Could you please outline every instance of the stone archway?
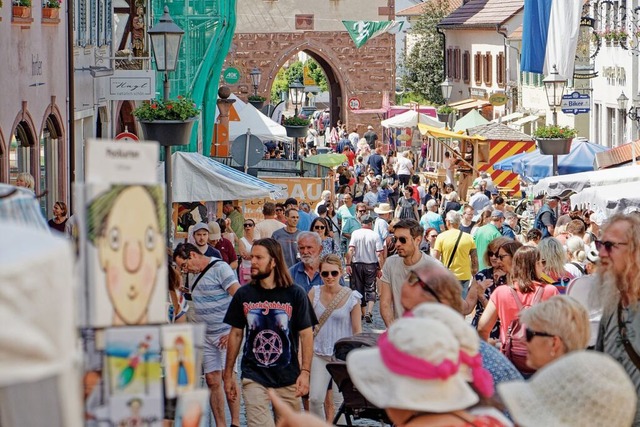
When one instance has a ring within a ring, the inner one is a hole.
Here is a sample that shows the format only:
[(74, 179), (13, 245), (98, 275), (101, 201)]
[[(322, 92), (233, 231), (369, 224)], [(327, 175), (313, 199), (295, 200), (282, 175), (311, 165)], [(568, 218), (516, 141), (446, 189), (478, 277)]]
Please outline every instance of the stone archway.
[(40, 203), (46, 217), (51, 217), (53, 205), (58, 200), (63, 201), (68, 204), (69, 198), (68, 184), (67, 151), (66, 152), (64, 122), (63, 117), (59, 109), (55, 104), (55, 98), (46, 110), (44, 115), (40, 133), (39, 135), (38, 164), (40, 191), (44, 195), (40, 199)]
[[(35, 184), (35, 189), (36, 195), (40, 193), (38, 155), (40, 146), (33, 118), (27, 109), (26, 102), (23, 102), (23, 108), (17, 115), (12, 126), (11, 137), (9, 143), (8, 153), (9, 161), (9, 183), (15, 184), (10, 180), (15, 180), (15, 176), (20, 172), (28, 172), (33, 176)], [(15, 165), (11, 164), (13, 157)]]
[(284, 65), (286, 61), (298, 52), (305, 51), (319, 63), (327, 75), (328, 80), (332, 79), (331, 110), (333, 124), (340, 118), (350, 129), (358, 125), (372, 124), (375, 128), (379, 126), (379, 119), (375, 113), (367, 114), (355, 114), (348, 107), (348, 100), (354, 98), (360, 101), (360, 109), (381, 109), (385, 91), (393, 91), (395, 79), (395, 40), (392, 34), (384, 34), (368, 41), (366, 45), (358, 49), (346, 31), (307, 31), (286, 33), (237, 33), (234, 38), (230, 52), (224, 66), (239, 68), (241, 76), (240, 81), (230, 86), (231, 90), (239, 96), (245, 98), (254, 91), (248, 74), (255, 66), (263, 72), (258, 93), (268, 99), (270, 95), (270, 90), (278, 70)]

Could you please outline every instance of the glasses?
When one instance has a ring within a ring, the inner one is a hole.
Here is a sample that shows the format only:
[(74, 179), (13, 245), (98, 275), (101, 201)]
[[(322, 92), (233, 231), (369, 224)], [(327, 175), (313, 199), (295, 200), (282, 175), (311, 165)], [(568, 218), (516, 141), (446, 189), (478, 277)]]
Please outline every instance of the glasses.
[(408, 244), (406, 243), (410, 240), (409, 239), (403, 236), (399, 237), (397, 237), (397, 241), (402, 244)]
[(254, 224), (250, 223), (247, 223), (243, 224), (243, 227), (246, 228), (250, 228), (254, 227)]
[(324, 226), (314, 226), (314, 230), (324, 230), (327, 228)]
[(602, 250), (603, 248), (606, 250), (607, 254), (610, 254), (613, 248), (617, 248), (618, 246), (622, 246), (630, 244), (627, 242), (615, 242), (607, 241), (595, 240), (595, 246), (598, 251)]
[(494, 257), (498, 257), (498, 254), (494, 252), (490, 251), (487, 252), (489, 258)]
[(280, 208), (276, 208), (275, 211), (277, 212), (281, 212), (285, 209)]
[(442, 303), (438, 296), (432, 288), (425, 282), (420, 279), (415, 273), (411, 273), (407, 280), (407, 282), (410, 286), (414, 286), (417, 284), (419, 284), (421, 288), (435, 298), (438, 303)]
[(525, 328), (526, 340), (527, 342), (531, 342), (532, 340), (535, 336), (546, 337), (554, 337), (555, 335), (543, 332), (540, 332), (534, 331), (528, 328)]
[(357, 210), (358, 213), (365, 213), (368, 211), (364, 210)]
[(496, 257), (501, 261), (505, 259), (503, 258), (509, 257), (512, 255), (506, 254), (501, 254), (503, 255), (495, 254), (495, 258)]
[(328, 278), (330, 275), (335, 278), (336, 276), (337, 278), (340, 274), (340, 272), (336, 270), (331, 270), (333, 271), (323, 271), (320, 273), (323, 278)]

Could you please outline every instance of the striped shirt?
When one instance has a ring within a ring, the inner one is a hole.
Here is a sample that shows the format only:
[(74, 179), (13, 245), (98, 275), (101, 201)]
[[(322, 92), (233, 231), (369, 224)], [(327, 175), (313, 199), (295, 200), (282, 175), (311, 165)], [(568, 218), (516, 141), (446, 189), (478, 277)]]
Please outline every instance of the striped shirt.
[[(218, 339), (222, 336), (228, 334), (230, 326), (224, 323), (223, 320), (230, 302), (232, 298), (227, 291), (233, 284), (238, 283), (237, 277), (229, 265), (223, 261), (219, 261), (206, 272), (192, 292), (192, 296), (196, 322), (204, 323), (206, 326), (206, 335), (211, 338)], [(211, 258), (212, 261), (217, 258)]]

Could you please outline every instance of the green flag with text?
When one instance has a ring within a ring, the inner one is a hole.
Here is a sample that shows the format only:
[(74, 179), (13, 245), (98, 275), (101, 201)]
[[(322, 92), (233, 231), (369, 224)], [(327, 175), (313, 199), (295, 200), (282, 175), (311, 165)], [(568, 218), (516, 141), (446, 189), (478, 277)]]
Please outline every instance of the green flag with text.
[(400, 21), (348, 21), (344, 20), (342, 21), (350, 35), (356, 46), (359, 48), (365, 44), (368, 40), (381, 34), (387, 32), (392, 33), (390, 32), (399, 31), (402, 27), (404, 22)]

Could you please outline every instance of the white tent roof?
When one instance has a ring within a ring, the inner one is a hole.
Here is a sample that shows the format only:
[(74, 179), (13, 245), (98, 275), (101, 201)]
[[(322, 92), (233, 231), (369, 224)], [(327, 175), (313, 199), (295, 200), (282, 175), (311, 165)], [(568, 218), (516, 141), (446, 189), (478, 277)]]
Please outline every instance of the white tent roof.
[(584, 189), (591, 187), (616, 184), (635, 181), (640, 181), (640, 167), (629, 166), (623, 167), (571, 174), (550, 177), (542, 179), (534, 186), (533, 191), (535, 195), (546, 193), (551, 196), (557, 196), (564, 197), (572, 193), (579, 193)]
[(271, 140), (278, 141), (291, 142), (293, 139), (287, 136), (285, 127), (277, 123), (259, 111), (253, 106), (242, 101), (236, 96), (232, 94), (229, 99), (236, 99), (232, 106), (238, 114), (240, 121), (229, 121), (229, 139), (231, 142), (241, 135), (246, 134), (249, 128), (251, 133), (263, 141), (267, 141)]
[(588, 208), (596, 212), (603, 212), (607, 217), (617, 213), (628, 213), (634, 211), (640, 211), (640, 195), (638, 192), (638, 182), (626, 182), (618, 184), (599, 186), (584, 189), (579, 193), (570, 197), (571, 205)]
[[(274, 199), (283, 197), (283, 193), (280, 187), (239, 171), (198, 153), (176, 152), (172, 156), (172, 196), (173, 202), (215, 201), (232, 200), (242, 200), (269, 197)], [(157, 168), (158, 182), (164, 182), (164, 162), (161, 162)]]
[(420, 123), (439, 128), (443, 128), (445, 124), (427, 115), (410, 110), (380, 122), (382, 126), (388, 128), (408, 128), (417, 127), (418, 123)]

